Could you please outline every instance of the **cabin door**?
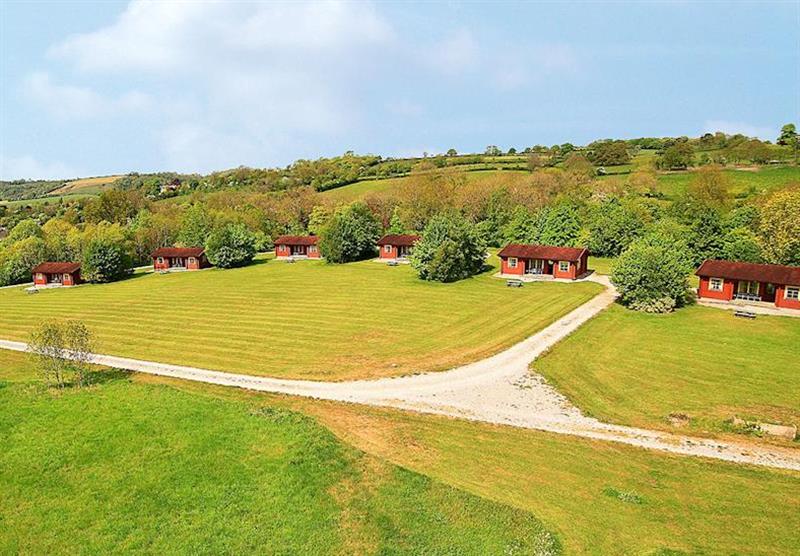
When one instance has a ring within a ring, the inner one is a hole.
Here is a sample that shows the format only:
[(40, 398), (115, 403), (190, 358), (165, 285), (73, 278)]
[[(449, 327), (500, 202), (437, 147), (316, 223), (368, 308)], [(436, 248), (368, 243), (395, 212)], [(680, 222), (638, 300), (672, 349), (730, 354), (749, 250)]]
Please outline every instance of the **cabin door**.
[(527, 261), (526, 270), (525, 269), (526, 274), (534, 274), (539, 275), (544, 273), (544, 260), (538, 259), (531, 259)]
[(764, 293), (762, 301), (769, 302), (774, 302), (775, 300), (776, 289), (775, 285), (771, 283), (765, 284)]

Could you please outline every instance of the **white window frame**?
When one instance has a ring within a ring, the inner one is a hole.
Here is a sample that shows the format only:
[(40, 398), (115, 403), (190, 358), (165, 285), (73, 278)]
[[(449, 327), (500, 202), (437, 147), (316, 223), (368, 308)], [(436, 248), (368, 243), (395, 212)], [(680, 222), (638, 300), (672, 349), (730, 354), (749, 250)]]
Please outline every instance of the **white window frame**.
[[(724, 290), (724, 278), (710, 277), (709, 280), (709, 291), (720, 292)], [(718, 281), (718, 285), (714, 284)]]
[[(737, 294), (756, 295), (760, 295), (760, 282), (753, 280), (739, 280), (737, 287)], [(751, 290), (754, 283), (756, 286), (756, 290), (754, 294)], [(742, 288), (743, 284), (747, 284), (747, 288)]]
[(385, 254), (386, 253), (391, 253), (392, 251), (392, 245), (386, 244), (384, 247)]
[(164, 262), (164, 258), (162, 257), (158, 257), (157, 260), (158, 264), (163, 264)]
[(188, 264), (196, 264), (196, 258), (194, 257), (189, 257), (188, 260)]
[[(786, 286), (784, 293), (784, 298), (787, 300), (800, 301), (800, 286)], [(790, 296), (790, 289), (793, 292)]]
[(316, 253), (317, 251), (317, 246), (313, 245), (311, 245), (310, 247), (309, 245), (308, 252), (311, 253)]
[(39, 281), (45, 280), (45, 278), (44, 273), (37, 273), (37, 278), (35, 278)]
[[(568, 261), (560, 261), (559, 260), (558, 265), (559, 272), (568, 272), (570, 267), (570, 262)], [(566, 265), (566, 268), (564, 268), (564, 265)]]
[(513, 269), (517, 268), (518, 262), (518, 258), (516, 257), (509, 257), (508, 261), (509, 267)]

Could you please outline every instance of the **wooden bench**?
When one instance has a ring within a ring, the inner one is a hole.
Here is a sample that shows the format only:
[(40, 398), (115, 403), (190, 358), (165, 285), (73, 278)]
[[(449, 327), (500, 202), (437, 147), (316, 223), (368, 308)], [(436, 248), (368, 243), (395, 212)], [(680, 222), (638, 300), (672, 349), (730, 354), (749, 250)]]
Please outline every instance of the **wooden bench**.
[(398, 266), (399, 263), (395, 260), (390, 260), (386, 262), (387, 266)]
[(508, 279), (505, 284), (509, 287), (522, 287), (523, 285), (523, 281), (518, 279)]
[(741, 310), (737, 310), (734, 312), (734, 316), (737, 317), (743, 318), (754, 319), (756, 318), (756, 313), (752, 312), (753, 311)]

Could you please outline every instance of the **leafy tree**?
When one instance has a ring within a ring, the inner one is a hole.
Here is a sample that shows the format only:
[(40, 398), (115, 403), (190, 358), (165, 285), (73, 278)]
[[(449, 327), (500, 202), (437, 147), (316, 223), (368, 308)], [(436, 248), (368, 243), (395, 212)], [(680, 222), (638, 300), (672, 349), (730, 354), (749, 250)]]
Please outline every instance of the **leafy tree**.
[(732, 210), (728, 215), (726, 221), (728, 227), (732, 229), (735, 228), (747, 228), (753, 231), (758, 231), (759, 215), (758, 208), (752, 205), (743, 205)]
[(433, 217), (426, 227), (410, 258), (411, 263), (422, 279), (444, 282), (450, 282), (466, 278), (479, 272), (484, 264), (486, 248), (475, 226), (460, 214), (453, 212), (445, 212)]
[(47, 385), (63, 388), (71, 374), (76, 385), (80, 387), (86, 384), (91, 356), (93, 340), (92, 335), (88, 328), (80, 321), (48, 321), (43, 323), (29, 335), (28, 349), (35, 362), (36, 367)]
[(667, 148), (662, 155), (657, 163), (660, 168), (665, 169), (685, 169), (693, 164), (694, 148), (687, 142), (681, 141)]
[(759, 233), (763, 250), (764, 257), (768, 263), (791, 265), (800, 265), (800, 183), (775, 193), (761, 206)]
[(375, 255), (376, 243), (381, 233), (381, 225), (364, 203), (357, 202), (337, 210), (320, 236), (320, 247), (322, 254), (329, 263), (345, 263), (369, 258)]
[(29, 238), (43, 238), (43, 232), (41, 226), (33, 219), (29, 218), (21, 221), (13, 227), (4, 241), (6, 244)]
[(512, 147), (508, 149), (507, 154), (510, 155), (515, 155), (517, 152), (516, 148)]
[(540, 243), (547, 245), (564, 246), (572, 246), (576, 245), (580, 232), (580, 224), (576, 207), (569, 203), (562, 202), (548, 209), (545, 214), (540, 239)]
[(616, 257), (623, 251), (636, 239), (642, 235), (645, 223), (640, 213), (628, 204), (624, 205), (616, 198), (612, 198), (597, 205), (591, 212), (591, 218), (588, 228), (589, 236), (588, 247), (593, 255), (608, 257)]
[(449, 148), (446, 154), (449, 157), (453, 157), (457, 156), (458, 153), (457, 153), (456, 149), (452, 148)]
[(502, 150), (501, 152), (500, 148), (494, 145), (488, 145), (485, 150), (485, 154), (489, 156), (498, 156), (502, 155)]
[(328, 225), (332, 217), (331, 211), (329, 207), (322, 205), (317, 205), (312, 210), (309, 218), (308, 229), (309, 233), (316, 235), (321, 235), (326, 226)]
[(568, 155), (563, 164), (564, 169), (570, 174), (584, 181), (588, 181), (592, 179), (595, 173), (593, 165), (588, 159), (578, 152), (573, 152)]
[(204, 204), (198, 203), (193, 205), (184, 213), (180, 231), (178, 235), (178, 242), (188, 247), (199, 247), (204, 245), (214, 226), (213, 218)]
[(91, 240), (84, 251), (81, 269), (81, 277), (88, 282), (99, 283), (109, 282), (120, 279), (130, 270), (130, 260), (122, 244), (109, 237), (98, 237)]
[(539, 169), (545, 167), (547, 163), (546, 159), (540, 154), (535, 152), (533, 152), (527, 155), (527, 166), (530, 171), (534, 171)]
[(722, 256), (723, 240), (725, 233), (724, 225), (719, 212), (713, 208), (707, 207), (699, 213), (697, 217), (690, 225), (690, 231), (689, 246), (695, 263), (699, 263), (706, 259), (717, 259)]
[(702, 167), (694, 173), (689, 183), (688, 190), (688, 194), (694, 202), (701, 204), (708, 207), (723, 208), (727, 206), (730, 200), (730, 196), (729, 192), (731, 181), (729, 177), (724, 172), (721, 167), (715, 165)]
[(391, 218), (389, 223), (389, 227), (386, 230), (388, 234), (403, 234), (405, 231), (405, 227), (402, 220), (400, 216), (399, 207), (394, 207)]
[(49, 220), (42, 226), (42, 230), (47, 252), (47, 259), (54, 261), (71, 261), (78, 258), (78, 254), (72, 248), (69, 242), (69, 235), (76, 233), (76, 227), (62, 219), (56, 218)]
[(759, 263), (763, 261), (761, 246), (756, 234), (750, 229), (745, 227), (738, 227), (730, 230), (724, 237), (722, 242), (721, 257), (727, 260)]
[(546, 211), (541, 211), (536, 214), (532, 214), (526, 207), (520, 205), (516, 207), (510, 219), (504, 227), (502, 231), (503, 244), (514, 243), (532, 244), (539, 243)]
[(798, 139), (798, 135), (796, 129), (796, 125), (792, 123), (789, 123), (782, 126), (780, 135), (777, 140), (777, 143), (781, 145), (792, 146), (795, 144)]
[(0, 253), (0, 286), (30, 282), (32, 268), (47, 259), (47, 248), (45, 243), (40, 237), (27, 237), (14, 243)]
[(111, 223), (128, 224), (141, 210), (147, 206), (147, 201), (140, 190), (125, 190), (116, 188), (103, 191), (99, 196), (88, 203), (84, 209), (84, 214), (86, 221), (95, 223), (106, 221)]
[(669, 242), (667, 237), (655, 235), (637, 241), (621, 255), (614, 265), (611, 279), (620, 293), (620, 302), (632, 309), (645, 312), (659, 313), (668, 312), (686, 303), (689, 290), (688, 278), (692, 269), (679, 245)]
[(219, 268), (230, 268), (243, 266), (252, 261), (256, 252), (256, 238), (243, 223), (228, 223), (213, 230), (206, 241), (205, 246), (206, 254), (210, 262)]
[(628, 152), (628, 147), (625, 141), (618, 140), (616, 141), (606, 141), (595, 143), (590, 146), (591, 150), (589, 158), (594, 165), (603, 166), (610, 166), (626, 164), (630, 162), (630, 156)]
[(653, 196), (657, 194), (658, 179), (654, 168), (650, 166), (640, 166), (633, 171), (628, 177), (628, 183), (633, 192)]

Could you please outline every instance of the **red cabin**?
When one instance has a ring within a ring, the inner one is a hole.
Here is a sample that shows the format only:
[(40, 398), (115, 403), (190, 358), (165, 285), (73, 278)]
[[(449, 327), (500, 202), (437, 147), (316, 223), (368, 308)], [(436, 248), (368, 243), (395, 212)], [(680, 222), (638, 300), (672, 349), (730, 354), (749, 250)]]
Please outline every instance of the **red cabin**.
[(152, 254), (154, 270), (159, 271), (190, 270), (199, 270), (211, 266), (206, 256), (203, 248), (199, 247), (190, 248), (174, 247), (163, 247), (155, 250)]
[(381, 238), (377, 243), (379, 250), (379, 255), (380, 259), (406, 261), (409, 255), (412, 253), (414, 245), (419, 241), (420, 236), (407, 234), (389, 234)]
[(584, 248), (561, 247), (524, 244), (510, 244), (503, 249), (498, 254), (501, 260), (501, 275), (526, 277), (549, 276), (560, 279), (576, 279), (586, 272), (588, 267), (588, 250)]
[(321, 257), (318, 245), (318, 237), (314, 236), (302, 236), (284, 235), (277, 238), (274, 243), (275, 245), (276, 258), (284, 259), (289, 258), (302, 258), (319, 259)]
[(732, 301), (736, 300), (773, 303), (776, 307), (796, 309), (800, 309), (800, 267), (715, 260), (705, 260), (695, 274), (701, 279), (697, 297), (723, 301)]
[(45, 262), (35, 266), (32, 270), (33, 280), (35, 287), (56, 286), (72, 286), (82, 283), (80, 272), (81, 264), (73, 262)]

